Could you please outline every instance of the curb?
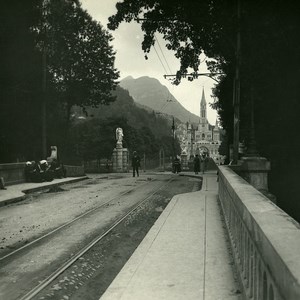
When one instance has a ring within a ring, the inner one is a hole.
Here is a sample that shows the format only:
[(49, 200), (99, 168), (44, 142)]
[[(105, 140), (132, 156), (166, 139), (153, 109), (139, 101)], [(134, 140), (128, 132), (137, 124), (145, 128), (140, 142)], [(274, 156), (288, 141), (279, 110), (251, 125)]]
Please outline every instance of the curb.
[(191, 174), (180, 174), (179, 172), (179, 176), (184, 176), (194, 178), (200, 179), (198, 180), (202, 181), (203, 179), (203, 177), (201, 176), (199, 176)]
[(25, 189), (20, 192), (20, 194), (23, 193), (24, 195), (19, 196), (8, 199), (0, 202), (0, 207), (2, 207), (10, 204), (19, 202), (26, 199), (28, 194), (32, 193), (37, 191), (46, 190), (52, 187), (59, 186), (72, 183), (78, 182), (90, 178), (87, 176), (83, 176), (83, 177), (72, 179), (62, 182), (58, 182), (42, 186), (34, 187), (36, 188)]
[(8, 199), (0, 202), (0, 208), (6, 206), (10, 204), (19, 202), (23, 200), (25, 200), (26, 196), (27, 195), (24, 195), (20, 196)]
[(36, 188), (25, 189), (21, 191), (25, 194), (29, 194), (38, 191), (44, 190), (53, 187), (68, 184), (73, 183), (84, 180), (90, 178), (87, 176), (83, 176), (83, 177), (72, 179), (69, 180), (69, 181), (53, 183), (48, 185), (36, 187)]

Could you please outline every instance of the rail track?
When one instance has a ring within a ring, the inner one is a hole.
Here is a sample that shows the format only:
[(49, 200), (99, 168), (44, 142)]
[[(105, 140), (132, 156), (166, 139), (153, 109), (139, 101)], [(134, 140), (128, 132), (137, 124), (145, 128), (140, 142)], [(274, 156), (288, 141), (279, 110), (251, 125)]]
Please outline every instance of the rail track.
[(69, 221), (39, 237), (24, 245), (0, 257), (0, 262), (5, 260), (30, 247), (36, 243), (54, 234), (59, 232), (61, 230), (74, 223), (104, 207), (115, 200), (140, 188), (149, 183), (147, 181), (139, 186), (135, 187), (136, 188), (131, 188), (121, 193), (117, 196), (110, 199), (93, 208), (88, 210)]
[[(42, 291), (48, 287), (56, 278), (62, 274), (87, 252), (91, 249), (105, 237), (111, 233), (119, 224), (123, 222), (133, 213), (138, 209), (153, 196), (168, 185), (174, 179), (172, 178), (163, 184), (152, 193), (141, 200), (133, 207), (123, 214), (112, 224), (105, 231), (100, 234), (87, 244), (75, 254), (70, 259), (66, 261), (46, 278), (42, 280), (34, 287), (19, 299), (22, 300), (31, 300)], [(117, 197), (115, 197), (93, 209), (88, 211), (69, 222), (61, 226), (41, 237), (37, 239), (26, 245), (26, 247), (31, 246), (38, 241), (52, 234), (73, 223), (82, 218), (88, 214), (94, 212), (94, 211), (103, 207), (120, 196), (128, 194), (131, 191), (135, 190), (143, 185), (139, 186), (139, 187), (127, 190)], [(11, 256), (24, 249), (24, 246), (16, 250), (1, 258), (3, 260)]]

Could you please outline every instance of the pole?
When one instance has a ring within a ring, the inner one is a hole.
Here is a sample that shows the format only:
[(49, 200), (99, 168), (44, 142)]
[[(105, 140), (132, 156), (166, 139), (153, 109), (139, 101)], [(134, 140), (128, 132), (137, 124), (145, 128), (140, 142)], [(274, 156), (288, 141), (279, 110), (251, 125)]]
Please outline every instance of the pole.
[(43, 158), (46, 158), (47, 154), (47, 119), (46, 121), (47, 111), (46, 107), (47, 99), (47, 50), (46, 46), (47, 26), (47, 21), (48, 9), (47, 4), (48, 6), (48, 0), (43, 0), (43, 17), (44, 17), (43, 21), (44, 23), (42, 24), (44, 32), (43, 50), (42, 57), (42, 104), (41, 111), (42, 125), (41, 123), (42, 131), (42, 150)]
[(240, 30), (241, 16), (241, 9), (240, 0), (237, 0), (237, 38), (236, 59), (236, 66), (234, 84), (234, 92), (233, 96), (234, 100), (234, 128), (233, 149), (233, 164), (237, 164), (238, 159), (239, 137), (239, 133), (240, 111), (240, 70), (241, 48), (241, 34)]
[(172, 161), (174, 161), (175, 155), (175, 146), (174, 142), (175, 138), (175, 125), (174, 118), (173, 116), (172, 131), (173, 138), (172, 141)]
[(46, 158), (47, 154), (47, 143), (46, 130), (47, 132), (46, 123), (46, 79), (47, 81), (46, 74), (46, 51), (45, 46), (44, 46), (42, 61), (43, 74), (42, 79), (42, 108), (41, 112), (42, 120), (42, 150), (43, 158)]
[(259, 154), (257, 150), (255, 137), (255, 133), (254, 116), (254, 94), (253, 87), (251, 87), (251, 94), (250, 98), (251, 108), (251, 119), (249, 143), (248, 148), (246, 154), (247, 157), (255, 157), (259, 156)]
[(165, 157), (164, 148), (162, 151), (163, 158), (162, 156), (163, 162), (163, 170), (165, 173)]
[(160, 149), (159, 152), (159, 170), (163, 169), (162, 168), (162, 149)]

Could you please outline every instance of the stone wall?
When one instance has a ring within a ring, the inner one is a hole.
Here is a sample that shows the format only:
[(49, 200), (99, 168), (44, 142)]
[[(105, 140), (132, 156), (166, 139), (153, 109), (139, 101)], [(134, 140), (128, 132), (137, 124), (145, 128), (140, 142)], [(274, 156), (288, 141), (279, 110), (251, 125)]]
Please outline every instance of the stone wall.
[(22, 163), (14, 163), (0, 164), (0, 177), (3, 177), (4, 181), (6, 185), (15, 184), (21, 183), (25, 181), (25, 176), (24, 172), (25, 166), (25, 162), (20, 162)]
[(239, 176), (227, 166), (219, 166), (219, 197), (229, 235), (237, 269), (246, 299), (269, 300), (293, 300), (300, 299), (300, 227), (298, 223), (279, 208), (261, 193)]
[(84, 166), (78, 166), (64, 165), (64, 166), (66, 169), (67, 177), (77, 177), (84, 176), (85, 174)]
[[(0, 177), (3, 177), (5, 185), (10, 185), (25, 182), (25, 176), (24, 172), (25, 166), (25, 162), (19, 162), (21, 163), (16, 163), (0, 164)], [(82, 166), (73, 166), (65, 165), (65, 167), (67, 171), (67, 177), (79, 177), (85, 175), (84, 167)]]

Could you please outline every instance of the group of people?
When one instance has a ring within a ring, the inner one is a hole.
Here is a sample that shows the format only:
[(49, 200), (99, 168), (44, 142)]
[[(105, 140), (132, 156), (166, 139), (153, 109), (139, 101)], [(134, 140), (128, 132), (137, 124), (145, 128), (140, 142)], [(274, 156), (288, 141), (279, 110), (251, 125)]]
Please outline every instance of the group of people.
[(38, 182), (51, 181), (55, 178), (62, 178), (66, 177), (66, 170), (63, 164), (59, 163), (56, 159), (53, 159), (50, 163), (46, 160), (42, 160), (37, 162), (35, 161), (27, 161), (25, 167), (25, 178), (27, 182)]
[(180, 171), (181, 173), (181, 164), (180, 160), (178, 156), (176, 156), (173, 163), (173, 173), (178, 174)]
[[(194, 170), (195, 174), (199, 174), (201, 170), (203, 174), (206, 170), (209, 157), (208, 157), (207, 153), (204, 152), (200, 154), (200, 157), (197, 153), (193, 161), (194, 165)], [(133, 151), (132, 161), (133, 177), (138, 176), (139, 176), (140, 158), (136, 151)], [(173, 173), (179, 174), (178, 173), (182, 171), (181, 170), (181, 165), (180, 160), (178, 156), (176, 156), (173, 162)]]
[(194, 159), (194, 170), (195, 174), (198, 174), (201, 170), (203, 174), (207, 168), (208, 159), (208, 155), (207, 154), (203, 152), (200, 156), (200, 158), (198, 154), (197, 153)]

